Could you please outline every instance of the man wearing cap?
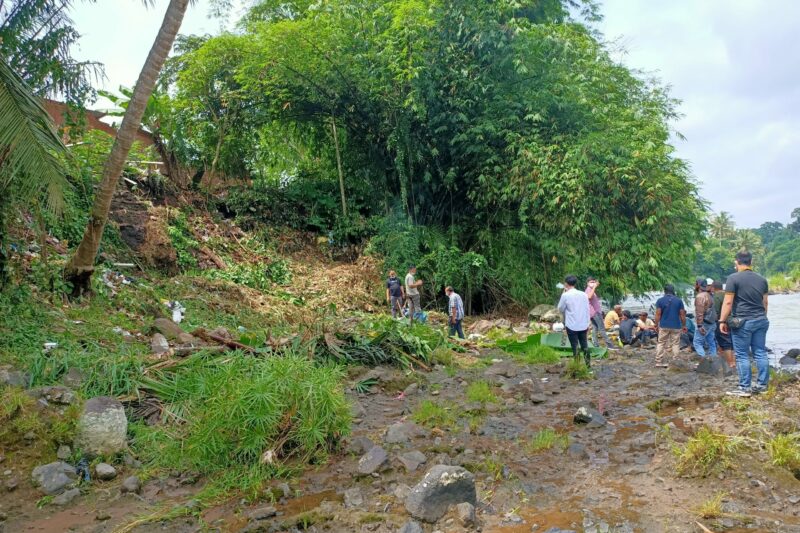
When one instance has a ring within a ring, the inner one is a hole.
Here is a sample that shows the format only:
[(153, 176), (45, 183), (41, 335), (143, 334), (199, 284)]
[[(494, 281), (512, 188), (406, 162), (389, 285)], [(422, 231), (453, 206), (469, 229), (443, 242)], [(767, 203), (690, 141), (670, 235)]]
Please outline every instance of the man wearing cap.
[(420, 279), (418, 282), (415, 278), (416, 270), (417, 270), (415, 265), (410, 265), (405, 280), (405, 292), (409, 308), (409, 315), (410, 323), (413, 323), (415, 313), (421, 310), (419, 287), (421, 287), (423, 283)]
[[(695, 286), (696, 295), (695, 300), (695, 311), (696, 331), (693, 346), (697, 354), (702, 357), (717, 357), (717, 348), (715, 336), (717, 317), (714, 305), (714, 300), (707, 282), (706, 278), (697, 278)], [(708, 353), (706, 353), (705, 344), (708, 344)]]

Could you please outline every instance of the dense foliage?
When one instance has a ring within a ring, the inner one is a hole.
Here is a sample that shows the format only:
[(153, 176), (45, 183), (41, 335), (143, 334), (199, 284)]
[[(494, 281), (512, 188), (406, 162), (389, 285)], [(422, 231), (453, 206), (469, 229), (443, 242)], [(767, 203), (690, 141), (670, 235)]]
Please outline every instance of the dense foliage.
[[(424, 226), (447, 237), (441, 246), (425, 243), (411, 254), (422, 265), (424, 255), (435, 253), (422, 275), (432, 282), (426, 289), (438, 292), (445, 282), (495, 301), (503, 297), (527, 303), (553, 291), (556, 281), (568, 270), (603, 276), (610, 291), (642, 291), (687, 274), (693, 248), (704, 208), (684, 163), (675, 157), (668, 141), (675, 103), (657, 83), (641, 79), (612, 60), (590, 25), (595, 15), (594, 5), (550, 0), (480, 3), (451, 0), (422, 1), (336, 0), (325, 4), (257, 2), (235, 34), (190, 40), (168, 68), (168, 82), (172, 82), (174, 118), (193, 153), (186, 152), (188, 165), (244, 180), (253, 190), (231, 194), (230, 206), (238, 215), (270, 222), (277, 220), (323, 232), (336, 231), (340, 244), (377, 234), (386, 257), (406, 255), (386, 247), (387, 242), (409, 240), (382, 232), (384, 217), (403, 219), (402, 233)], [(473, 253), (451, 272), (444, 270), (462, 253)], [(345, 195), (347, 218), (339, 205), (339, 194)], [(401, 271), (405, 266), (391, 261), (386, 265)]]

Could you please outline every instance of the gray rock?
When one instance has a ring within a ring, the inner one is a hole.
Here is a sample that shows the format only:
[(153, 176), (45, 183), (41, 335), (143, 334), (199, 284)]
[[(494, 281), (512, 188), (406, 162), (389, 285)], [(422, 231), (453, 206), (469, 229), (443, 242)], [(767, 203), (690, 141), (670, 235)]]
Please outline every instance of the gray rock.
[(96, 512), (95, 519), (98, 521), (105, 521), (111, 519), (112, 517), (111, 513), (106, 510), (99, 510)]
[(424, 530), (418, 522), (412, 520), (407, 522), (400, 528), (399, 533), (424, 533)]
[(402, 502), (404, 502), (411, 490), (409, 486), (405, 484), (400, 484), (394, 489), (393, 494), (396, 498)]
[(168, 339), (173, 340), (177, 340), (178, 336), (184, 332), (178, 324), (167, 318), (157, 318), (152, 325), (154, 329)]
[(544, 315), (554, 310), (557, 312), (557, 308), (555, 306), (548, 304), (539, 304), (529, 311), (528, 315), (529, 321), (537, 321), (541, 320)]
[(141, 490), (141, 481), (138, 476), (129, 476), (123, 481), (120, 489), (122, 493), (133, 493), (138, 494)]
[(469, 528), (474, 527), (476, 523), (476, 513), (475, 508), (471, 503), (463, 502), (456, 505), (456, 514), (458, 522), (464, 527)]
[(398, 458), (405, 468), (407, 472), (412, 472), (416, 470), (420, 465), (424, 464), (427, 460), (426, 456), (421, 452), (416, 450), (400, 455)]
[(85, 381), (86, 377), (83, 371), (75, 367), (70, 367), (67, 371), (61, 378), (62, 383), (67, 387), (74, 389), (80, 389)]
[(790, 349), (786, 354), (786, 356), (796, 359), (800, 358), (800, 349), (796, 348), (792, 349)]
[(403, 394), (406, 396), (412, 395), (418, 391), (419, 386), (416, 382), (410, 384), (404, 389)]
[(347, 451), (354, 454), (363, 454), (370, 450), (375, 445), (372, 440), (365, 436), (360, 436), (352, 439), (349, 443), (347, 447)]
[(0, 367), (0, 385), (6, 386), (27, 387), (30, 382), (30, 376), (23, 372), (15, 370), (9, 366)]
[(89, 457), (102, 456), (112, 456), (123, 451), (127, 448), (127, 419), (122, 404), (116, 399), (109, 397), (95, 397), (86, 402), (77, 424), (77, 433), (74, 444), (76, 448), (80, 450)]
[(344, 504), (346, 508), (360, 508), (364, 503), (364, 499), (360, 488), (354, 487), (349, 489), (345, 490), (344, 495)]
[(474, 506), (477, 502), (474, 476), (464, 468), (456, 466), (435, 465), (431, 468), (417, 485), (413, 487), (405, 501), (405, 506), (409, 513), (415, 518), (434, 523), (447, 513), (448, 506), (466, 502)]
[(197, 345), (201, 342), (195, 337), (190, 334), (185, 332), (181, 332), (177, 337), (176, 341), (180, 344), (185, 345)]
[(95, 467), (95, 474), (97, 478), (104, 481), (108, 481), (114, 479), (117, 474), (116, 469), (112, 465), (105, 463), (100, 462)]
[(541, 322), (552, 323), (558, 322), (562, 320), (562, 314), (556, 309), (554, 308), (541, 316)]
[(406, 422), (398, 422), (388, 427), (384, 440), (389, 444), (402, 444), (410, 442), (414, 438), (425, 436), (426, 432), (414, 423)]
[(169, 344), (167, 338), (163, 334), (159, 333), (155, 333), (151, 339), (151, 351), (153, 354), (160, 355), (169, 351)]
[(718, 357), (703, 357), (699, 363), (695, 371), (698, 373), (714, 376), (720, 375), (723, 371), (723, 367), (722, 360)]
[(800, 361), (799, 361), (795, 358), (794, 358), (787, 355), (782, 357), (779, 361), (781, 365), (789, 366), (800, 365)]
[(62, 506), (70, 504), (74, 499), (80, 496), (80, 490), (76, 488), (71, 489), (67, 490), (55, 497), (52, 501), (52, 504)]
[(519, 373), (519, 367), (511, 361), (501, 361), (493, 364), (484, 371), (483, 375), (490, 378), (495, 377), (515, 378)]
[(61, 461), (38, 466), (32, 471), (32, 482), (36, 486), (43, 492), (48, 495), (54, 495), (59, 494), (66, 489), (71, 488), (78, 482), (78, 477), (73, 466)]
[(137, 469), (142, 467), (142, 463), (131, 455), (129, 454), (125, 454), (123, 461), (126, 467)]
[(381, 471), (388, 463), (388, 454), (381, 446), (374, 446), (359, 460), (358, 468), (359, 474), (368, 475)]
[(790, 504), (791, 503), (793, 505), (800, 503), (800, 496), (796, 495), (792, 495), (794, 496), (790, 496), (787, 498)]
[(573, 419), (576, 424), (587, 424), (587, 427), (592, 428), (605, 426), (607, 422), (604, 416), (598, 410), (585, 406), (581, 406), (576, 412)]
[(479, 428), (478, 433), (492, 438), (513, 440), (519, 437), (522, 433), (524, 427), (520, 424), (508, 419), (508, 417), (498, 417), (492, 416), (486, 418), (483, 425)]
[(258, 521), (268, 519), (276, 516), (277, 512), (276, 508), (272, 506), (266, 506), (264, 507), (258, 508), (251, 511), (247, 515), (250, 520)]
[(11, 492), (17, 489), (19, 482), (17, 478), (15, 477), (11, 477), (5, 481), (4, 485), (7, 492)]
[(584, 445), (580, 443), (571, 443), (568, 447), (567, 452), (570, 457), (577, 459), (586, 459), (590, 457)]
[(70, 446), (66, 445), (60, 445), (57, 451), (57, 458), (62, 461), (66, 461), (71, 457), (72, 453)]
[(292, 496), (293, 492), (290, 486), (285, 482), (281, 482), (283, 483), (280, 483), (276, 486), (277, 490), (281, 492), (285, 498), (289, 498)]
[(39, 399), (44, 399), (50, 402), (62, 405), (70, 405), (77, 400), (77, 396), (74, 391), (64, 386), (48, 386), (46, 387), (40, 387), (35, 389), (31, 389), (28, 393), (31, 397)]

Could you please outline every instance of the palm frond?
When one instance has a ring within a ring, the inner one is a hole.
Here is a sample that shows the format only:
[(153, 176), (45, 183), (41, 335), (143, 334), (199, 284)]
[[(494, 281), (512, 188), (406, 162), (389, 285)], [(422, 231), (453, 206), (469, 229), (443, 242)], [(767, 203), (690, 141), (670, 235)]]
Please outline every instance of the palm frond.
[(13, 187), (15, 192), (23, 197), (31, 198), (41, 193), (45, 194), (47, 207), (57, 213), (63, 206), (63, 192), (70, 186), (66, 180), (63, 165), (56, 155), (68, 152), (53, 127), (49, 116), (39, 100), (21, 78), (4, 60), (0, 57), (0, 195), (9, 194)]

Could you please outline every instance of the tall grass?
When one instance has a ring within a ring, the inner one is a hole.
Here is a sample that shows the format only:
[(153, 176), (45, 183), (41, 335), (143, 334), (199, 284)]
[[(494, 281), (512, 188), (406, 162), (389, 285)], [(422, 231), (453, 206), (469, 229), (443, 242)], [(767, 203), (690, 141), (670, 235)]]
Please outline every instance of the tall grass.
[(166, 416), (184, 422), (169, 429), (136, 427), (134, 447), (153, 467), (186, 468), (205, 474), (221, 474), (233, 469), (241, 472), (241, 479), (251, 485), (277, 474), (291, 462), (307, 463), (323, 461), (327, 455), (349, 431), (350, 410), (341, 387), (342, 373), (336, 366), (316, 365), (306, 357), (292, 354), (259, 359), (234, 352), (228, 357), (197, 357), (143, 382), (143, 387), (164, 401)]

